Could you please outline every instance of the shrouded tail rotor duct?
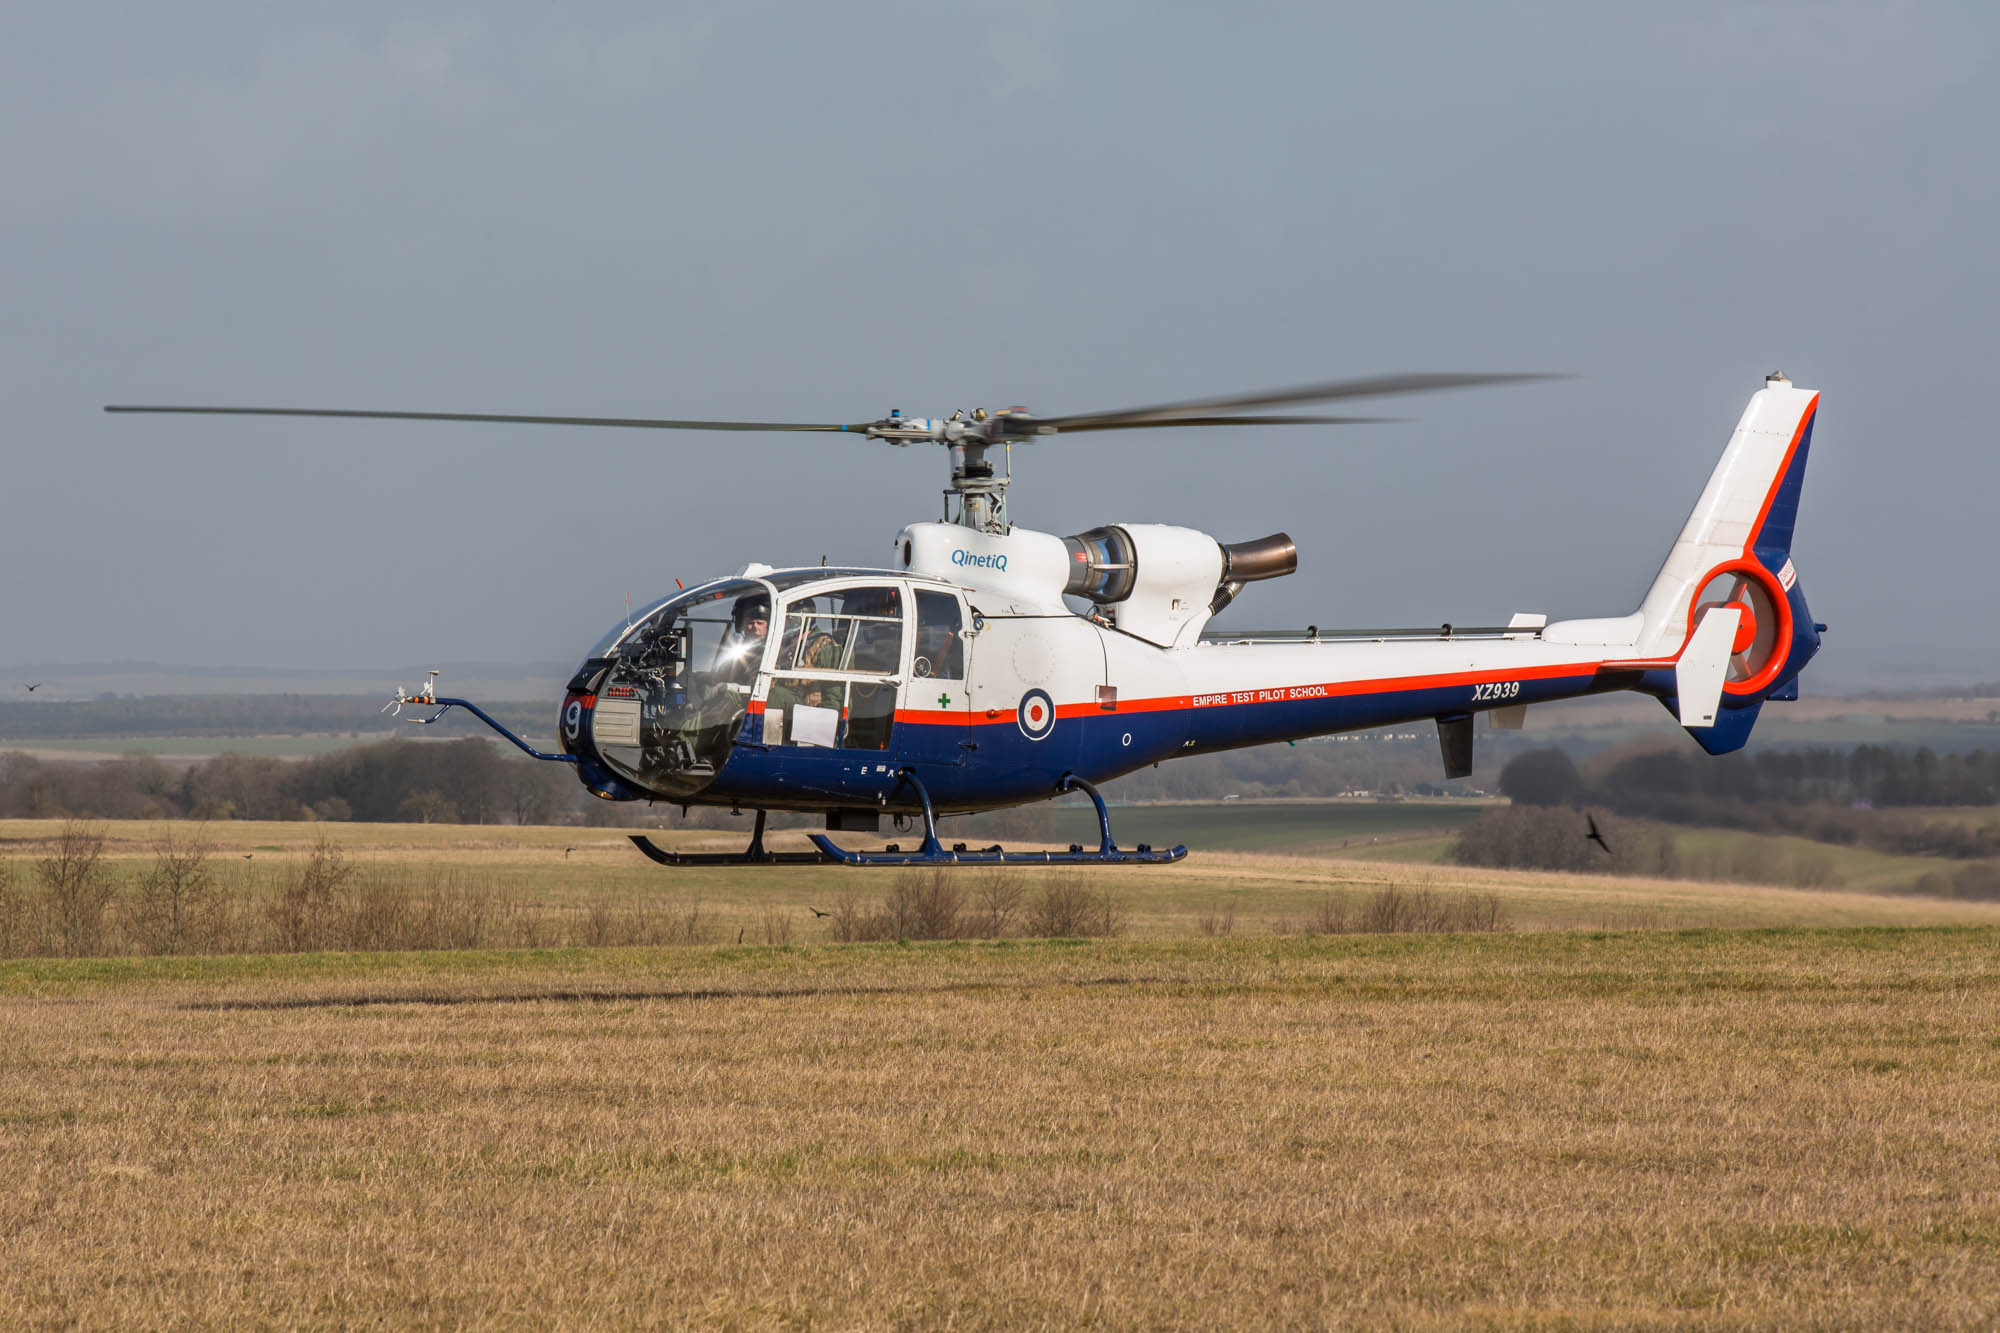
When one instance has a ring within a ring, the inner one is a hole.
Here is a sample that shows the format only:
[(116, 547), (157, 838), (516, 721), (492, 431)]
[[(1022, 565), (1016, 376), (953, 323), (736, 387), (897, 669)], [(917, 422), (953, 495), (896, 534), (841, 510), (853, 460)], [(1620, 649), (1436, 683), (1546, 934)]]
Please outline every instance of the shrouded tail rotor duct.
[(1064, 593), (1082, 597), (1101, 605), (1118, 603), (1127, 599), (1133, 591), (1137, 572), (1136, 545), (1129, 533), (1122, 527), (1107, 525), (1062, 540), (1070, 558)]

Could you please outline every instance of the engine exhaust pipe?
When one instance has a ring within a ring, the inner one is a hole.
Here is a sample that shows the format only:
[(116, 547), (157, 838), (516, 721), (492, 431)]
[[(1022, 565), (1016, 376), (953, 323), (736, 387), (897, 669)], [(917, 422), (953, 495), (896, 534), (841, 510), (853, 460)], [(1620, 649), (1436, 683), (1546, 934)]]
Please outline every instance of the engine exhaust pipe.
[(1294, 573), (1299, 565), (1296, 545), (1287, 534), (1277, 533), (1265, 538), (1220, 546), (1224, 556), (1223, 579), (1224, 583), (1244, 583), (1280, 577)]
[(1223, 555), (1223, 577), (1210, 604), (1210, 615), (1218, 614), (1232, 602), (1248, 582), (1281, 577), (1295, 572), (1298, 564), (1296, 546), (1286, 533), (1277, 533), (1265, 538), (1234, 544), (1219, 544)]

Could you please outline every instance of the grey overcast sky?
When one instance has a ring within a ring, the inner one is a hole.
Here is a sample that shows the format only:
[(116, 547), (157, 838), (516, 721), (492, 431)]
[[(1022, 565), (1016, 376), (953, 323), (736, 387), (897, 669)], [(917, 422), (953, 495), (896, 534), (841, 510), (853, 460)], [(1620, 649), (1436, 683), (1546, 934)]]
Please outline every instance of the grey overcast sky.
[(1188, 523), (1231, 541), (1286, 529), (1302, 548), (1299, 575), (1249, 592), (1231, 624), (1486, 622), (1517, 610), (1618, 615), (1634, 607), (1760, 377), (1776, 368), (1825, 393), (1794, 555), (1816, 615), (1833, 629), (1807, 687), (2000, 677), (1990, 555), (2000, 468), (1985, 392), (1996, 352), (2000, 20), (1989, 5), (729, 4), (184, 4), (16, 5), (0, 9), (0, 562), (0, 664), (123, 660), (285, 666), (574, 659), (632, 601), (756, 560), (886, 562), (898, 527), (937, 514), (942, 456), (826, 437), (677, 435), (539, 428), (103, 416), (113, 401), (840, 420), (1019, 403), (1055, 413), (1394, 370), (1556, 370), (1578, 379), (1383, 403), (1404, 425), (1085, 436), (1015, 451), (1014, 520), (1059, 534), (1114, 520)]

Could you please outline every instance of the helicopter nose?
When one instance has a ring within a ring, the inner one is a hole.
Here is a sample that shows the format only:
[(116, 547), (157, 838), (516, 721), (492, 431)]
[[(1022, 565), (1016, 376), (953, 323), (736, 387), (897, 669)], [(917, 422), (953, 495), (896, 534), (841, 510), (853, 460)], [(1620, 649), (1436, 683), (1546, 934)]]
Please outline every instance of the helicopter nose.
[(578, 778), (588, 790), (602, 799), (624, 801), (640, 799), (645, 795), (611, 771), (604, 763), (596, 748), (592, 725), (597, 699), (594, 693), (572, 691), (566, 695), (558, 715), (557, 735), (560, 751), (575, 757)]

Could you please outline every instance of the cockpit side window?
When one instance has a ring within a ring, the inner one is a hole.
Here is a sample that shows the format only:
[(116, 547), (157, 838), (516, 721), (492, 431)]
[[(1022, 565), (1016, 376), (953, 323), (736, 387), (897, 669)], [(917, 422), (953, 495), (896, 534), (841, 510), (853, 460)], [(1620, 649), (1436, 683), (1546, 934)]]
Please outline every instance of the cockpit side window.
[(826, 671), (895, 674), (901, 667), (903, 628), (900, 591), (893, 587), (867, 587), (796, 598), (786, 605), (779, 655), (775, 664), (776, 671)]
[(847, 651), (852, 625), (838, 618), (836, 598), (823, 595), (795, 599), (786, 605), (779, 653), (773, 669), (781, 672), (840, 669)]
[(891, 735), (897, 687), (893, 681), (854, 679), (867, 676), (893, 676), (901, 670), (905, 632), (901, 590), (893, 586), (869, 586), (794, 596), (785, 605), (765, 717), (767, 743), (866, 749), (886, 749)]
[(901, 667), (903, 636), (903, 617), (899, 590), (892, 587), (851, 589), (843, 594), (842, 612), (854, 625), (851, 639), (850, 670), (888, 674), (896, 673)]

